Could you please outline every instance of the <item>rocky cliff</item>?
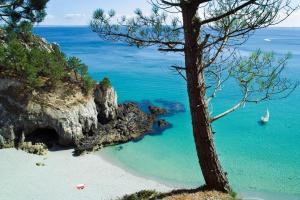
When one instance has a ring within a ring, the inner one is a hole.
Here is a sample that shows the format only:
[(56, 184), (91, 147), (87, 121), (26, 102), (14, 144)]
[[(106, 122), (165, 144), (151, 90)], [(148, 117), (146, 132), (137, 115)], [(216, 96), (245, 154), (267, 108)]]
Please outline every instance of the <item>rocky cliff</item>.
[(20, 137), (21, 134), (25, 134), (25, 136), (39, 129), (53, 129), (58, 135), (58, 142), (62, 145), (70, 145), (74, 143), (75, 139), (96, 128), (98, 123), (97, 116), (98, 112), (92, 95), (83, 95), (80, 91), (75, 89), (69, 90), (64, 89), (67, 85), (64, 85), (52, 91), (42, 92), (30, 91), (29, 94), (19, 81), (12, 79), (0, 79), (0, 137), (7, 142), (11, 142)]
[(48, 91), (44, 90), (36, 91), (27, 90), (20, 82), (12, 78), (6, 79), (2, 78), (0, 81), (0, 147), (5, 146), (9, 147), (16, 146), (23, 142), (30, 142), (37, 144), (43, 143), (52, 146), (53, 143), (66, 146), (74, 146), (77, 154), (87, 151), (92, 151), (106, 145), (116, 144), (142, 138), (144, 134), (148, 133), (151, 131), (157, 115), (147, 114), (141, 110), (137, 104), (133, 103), (127, 103), (118, 105), (116, 92), (113, 87), (104, 87), (101, 85), (97, 85), (94, 91), (90, 95), (83, 94), (81, 90), (72, 85), (71, 89), (67, 82), (52, 90)]

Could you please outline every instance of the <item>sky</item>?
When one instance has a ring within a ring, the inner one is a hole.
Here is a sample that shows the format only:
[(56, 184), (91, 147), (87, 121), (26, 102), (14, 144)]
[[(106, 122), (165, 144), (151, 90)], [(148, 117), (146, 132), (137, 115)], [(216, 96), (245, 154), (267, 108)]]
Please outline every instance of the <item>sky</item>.
[[(94, 10), (101, 8), (107, 10), (114, 9), (120, 16), (124, 15), (128, 16), (132, 16), (133, 12), (136, 8), (141, 8), (145, 14), (150, 13), (151, 7), (147, 1), (148, 0), (50, 0), (47, 6), (47, 12), (48, 14), (45, 20), (40, 25), (58, 25), (63, 26), (84, 25), (88, 25)], [(277, 26), (286, 27), (300, 27), (300, 9), (298, 9), (286, 20)], [(300, 0), (291, 0), (296, 4), (300, 4)]]

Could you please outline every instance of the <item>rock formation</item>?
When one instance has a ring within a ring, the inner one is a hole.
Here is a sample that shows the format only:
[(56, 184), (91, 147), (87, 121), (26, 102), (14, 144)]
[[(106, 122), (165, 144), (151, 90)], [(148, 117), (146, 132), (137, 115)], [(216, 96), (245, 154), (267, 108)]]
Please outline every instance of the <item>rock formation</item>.
[(158, 126), (161, 128), (165, 128), (171, 125), (170, 124), (170, 123), (163, 119), (159, 119), (157, 122)]
[(113, 87), (109, 86), (105, 86), (100, 84), (96, 87), (94, 94), (95, 102), (97, 106), (98, 116), (99, 123), (100, 122), (104, 124), (116, 118), (118, 106), (117, 98), (117, 94)]
[[(113, 144), (122, 143), (136, 139), (141, 139), (145, 134), (150, 132), (157, 116), (164, 113), (164, 109), (157, 107), (153, 107), (155, 114), (147, 114), (141, 110), (136, 103), (127, 103), (118, 105), (117, 100), (117, 95), (113, 87), (104, 87), (97, 84), (94, 94), (86, 95), (82, 93), (80, 89), (72, 88), (68, 90), (68, 85), (64, 84), (59, 87), (49, 91), (27, 91), (20, 82), (11, 78), (7, 79), (0, 78), (0, 147), (22, 146), (22, 142), (44, 143), (49, 147), (48, 143), (49, 137), (55, 138), (55, 135), (47, 135), (49, 131), (57, 134), (57, 143), (66, 146), (74, 145), (77, 153), (94, 150), (102, 146)], [(159, 120), (160, 128), (164, 128), (168, 125), (166, 121)], [(35, 137), (40, 137), (36, 139), (30, 139)]]
[(123, 143), (129, 141), (137, 139), (141, 139), (145, 134), (151, 132), (154, 121), (154, 116), (148, 115), (144, 112), (140, 110), (139, 106), (135, 103), (126, 103), (119, 106), (117, 110), (115, 120), (112, 120), (105, 124), (99, 123), (97, 129), (91, 134), (84, 137), (77, 141), (75, 149), (77, 154), (80, 154), (85, 151), (92, 151), (107, 145)]
[(149, 111), (154, 115), (162, 115), (167, 113), (167, 110), (166, 109), (154, 106), (150, 105), (152, 106), (148, 106)]
[(21, 83), (13, 79), (0, 79), (0, 133), (5, 141), (13, 141), (19, 138), (22, 132), (25, 132), (25, 137), (29, 134), (38, 129), (54, 129), (58, 135), (58, 143), (62, 145), (69, 145), (73, 144), (76, 138), (80, 137), (84, 134), (97, 127), (97, 111), (93, 96), (87, 96), (81, 93), (80, 91), (73, 88), (70, 90), (65, 90), (66, 84), (52, 91), (33, 91), (28, 93)]

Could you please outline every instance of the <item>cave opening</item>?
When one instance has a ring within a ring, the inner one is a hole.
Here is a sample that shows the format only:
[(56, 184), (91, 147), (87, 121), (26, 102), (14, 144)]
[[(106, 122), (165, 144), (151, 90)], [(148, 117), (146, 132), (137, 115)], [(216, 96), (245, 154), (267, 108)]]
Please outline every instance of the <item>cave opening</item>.
[(49, 149), (57, 145), (58, 145), (59, 137), (57, 133), (54, 129), (50, 128), (39, 128), (37, 129), (36, 129), (25, 137), (25, 142), (32, 142), (33, 144), (40, 143), (44, 143)]

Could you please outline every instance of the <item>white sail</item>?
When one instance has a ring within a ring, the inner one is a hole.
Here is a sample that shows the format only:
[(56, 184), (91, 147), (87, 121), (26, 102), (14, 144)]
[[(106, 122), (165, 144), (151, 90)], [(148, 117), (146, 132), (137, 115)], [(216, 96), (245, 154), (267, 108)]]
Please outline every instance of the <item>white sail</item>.
[(263, 123), (267, 123), (268, 122), (270, 117), (269, 111), (268, 108), (265, 115), (261, 117), (261, 120)]

